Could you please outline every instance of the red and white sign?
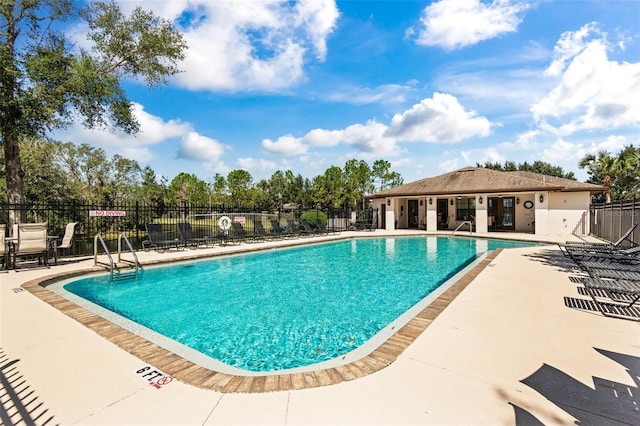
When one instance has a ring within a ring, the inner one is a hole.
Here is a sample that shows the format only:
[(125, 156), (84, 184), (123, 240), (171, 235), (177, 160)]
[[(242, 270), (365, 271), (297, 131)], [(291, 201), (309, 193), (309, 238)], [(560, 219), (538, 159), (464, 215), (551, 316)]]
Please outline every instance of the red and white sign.
[(89, 212), (89, 216), (92, 217), (122, 217), (126, 216), (126, 211), (110, 210), (90, 210)]
[(241, 216), (236, 216), (238, 217), (234, 217), (234, 222), (244, 224), (246, 222), (246, 218)]

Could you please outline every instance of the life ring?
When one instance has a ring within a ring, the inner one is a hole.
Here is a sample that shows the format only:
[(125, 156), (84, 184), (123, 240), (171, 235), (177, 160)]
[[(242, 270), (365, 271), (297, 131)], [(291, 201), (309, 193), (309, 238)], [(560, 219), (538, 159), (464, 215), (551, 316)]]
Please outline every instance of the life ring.
[(229, 230), (231, 227), (232, 221), (230, 220), (232, 219), (227, 216), (223, 216), (219, 218), (218, 223), (219, 228), (225, 231)]

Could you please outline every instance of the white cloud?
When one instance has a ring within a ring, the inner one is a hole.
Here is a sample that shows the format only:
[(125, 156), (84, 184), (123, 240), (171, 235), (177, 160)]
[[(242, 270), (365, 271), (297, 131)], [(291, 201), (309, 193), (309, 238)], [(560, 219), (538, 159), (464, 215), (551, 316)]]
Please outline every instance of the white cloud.
[(542, 160), (551, 164), (575, 164), (583, 157), (585, 152), (582, 144), (569, 142), (563, 139), (558, 139), (542, 151)]
[(193, 131), (190, 131), (184, 135), (183, 135), (177, 157), (192, 160), (201, 161), (209, 163), (218, 163), (224, 153), (225, 147), (224, 145), (216, 140), (201, 135)]
[(372, 119), (363, 124), (357, 123), (338, 130), (314, 129), (303, 136), (284, 135), (276, 140), (266, 139), (262, 141), (263, 150), (273, 154), (293, 156), (307, 153), (310, 147), (332, 147), (342, 144), (350, 145), (359, 152), (351, 155), (358, 158), (367, 158), (396, 157), (404, 151), (398, 146), (398, 142), (453, 143), (472, 137), (489, 135), (491, 123), (484, 117), (480, 117), (473, 111), (466, 111), (453, 96), (446, 94), (434, 93), (433, 98), (425, 99), (408, 110), (394, 115), (389, 126)]
[(575, 33), (565, 33), (557, 44), (554, 53), (554, 59), (547, 71), (549, 75), (558, 76), (558, 84), (542, 99), (531, 107), (534, 118), (540, 127), (564, 136), (583, 130), (604, 129), (617, 129), (627, 127), (636, 127), (640, 125), (640, 77), (640, 63), (634, 63), (610, 61), (606, 53), (610, 47), (605, 37), (591, 24), (583, 27)]
[(284, 155), (299, 155), (307, 152), (308, 146), (304, 144), (301, 138), (296, 138), (291, 135), (283, 135), (275, 141), (269, 139), (265, 139), (262, 141), (262, 145), (265, 150), (273, 154)]
[(574, 58), (584, 51), (586, 47), (585, 39), (591, 33), (596, 33), (599, 31), (595, 23), (589, 23), (577, 31), (568, 31), (563, 33), (554, 48), (553, 55), (553, 60), (545, 72), (545, 74), (553, 76), (559, 76), (566, 69), (566, 63)]
[(299, 155), (307, 152), (310, 147), (332, 147), (343, 143), (354, 146), (361, 152), (369, 152), (384, 153), (395, 147), (395, 141), (384, 136), (387, 128), (384, 124), (378, 123), (373, 119), (364, 124), (354, 124), (340, 130), (313, 129), (303, 136), (298, 138), (288, 135), (283, 136), (274, 141), (267, 139), (263, 140), (262, 145), (266, 151), (274, 154), (285, 155)]
[(331, 102), (338, 102), (359, 105), (364, 105), (374, 103), (397, 103), (404, 102), (407, 94), (414, 89), (409, 85), (388, 84), (371, 88), (365, 87), (342, 87), (332, 93), (321, 96), (325, 99)]
[[(446, 160), (439, 162), (438, 167), (439, 170), (444, 173), (452, 171), (460, 168), (459, 162), (458, 159), (448, 159), (450, 160)], [(468, 161), (465, 160), (465, 163), (468, 164)]]
[(420, 103), (415, 105), (409, 110), (399, 114), (395, 114), (387, 131), (386, 136), (405, 141), (441, 143), (455, 143), (470, 137), (479, 136), (489, 136), (491, 124), (488, 119), (477, 115), (476, 111), (466, 111), (454, 96), (448, 94), (434, 93), (432, 98), (423, 99)]
[(616, 154), (623, 150), (626, 145), (631, 144), (626, 137), (621, 135), (610, 135), (604, 140), (593, 142), (586, 148), (586, 152), (595, 154), (601, 151), (607, 151), (611, 153)]
[(248, 157), (244, 158), (238, 158), (237, 162), (240, 169), (246, 170), (250, 170), (255, 173), (261, 176), (271, 174), (278, 169), (278, 165), (274, 162), (263, 159), (258, 159)]
[[(158, 3), (151, 1), (143, 2), (142, 6), (153, 10), (166, 19), (175, 20), (182, 25), (184, 37), (189, 46), (186, 59), (180, 66), (185, 72), (176, 77), (180, 85), (193, 90), (203, 89), (214, 90), (241, 91), (249, 90), (276, 91), (298, 84), (304, 74), (303, 68), (310, 53), (317, 60), (324, 61), (327, 52), (326, 41), (337, 25), (339, 13), (334, 0), (301, 0), (292, 5), (289, 1), (273, 0), (251, 1), (229, 1), (177, 0)], [(124, 5), (130, 2), (120, 1)]]
[(132, 103), (133, 113), (140, 125), (140, 132), (136, 135), (131, 135), (121, 131), (112, 131), (108, 129), (88, 129), (78, 122), (67, 129), (54, 132), (52, 138), (63, 141), (71, 141), (77, 144), (86, 143), (103, 149), (110, 154), (118, 154), (135, 160), (139, 162), (147, 162), (155, 157), (150, 150), (149, 147), (183, 135), (191, 130), (191, 125), (177, 120), (171, 120), (165, 121), (161, 118), (148, 113), (141, 104)]
[(519, 14), (529, 8), (526, 3), (518, 3), (507, 0), (495, 0), (490, 3), (484, 3), (478, 0), (440, 0), (429, 5), (423, 11), (421, 19), (422, 27), (410, 30), (405, 33), (409, 36), (417, 33), (416, 44), (441, 47), (448, 50), (456, 49), (475, 44), (484, 40), (490, 39), (505, 33), (514, 32), (521, 21)]

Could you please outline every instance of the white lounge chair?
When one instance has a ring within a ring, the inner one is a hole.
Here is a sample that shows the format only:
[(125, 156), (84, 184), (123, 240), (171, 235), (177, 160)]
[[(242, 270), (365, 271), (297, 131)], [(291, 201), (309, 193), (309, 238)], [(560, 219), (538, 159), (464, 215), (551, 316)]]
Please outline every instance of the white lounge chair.
[(73, 245), (75, 234), (75, 230), (78, 222), (71, 222), (66, 225), (65, 232), (61, 242), (58, 244), (56, 240), (51, 242), (51, 248), (54, 253), (54, 265), (57, 265), (58, 250), (63, 249), (70, 249)]
[(38, 260), (41, 256), (44, 260), (44, 265), (48, 267), (48, 253), (49, 249), (47, 235), (47, 223), (23, 223), (18, 225), (18, 235), (12, 255), (12, 265), (15, 270), (17, 256), (38, 256)]

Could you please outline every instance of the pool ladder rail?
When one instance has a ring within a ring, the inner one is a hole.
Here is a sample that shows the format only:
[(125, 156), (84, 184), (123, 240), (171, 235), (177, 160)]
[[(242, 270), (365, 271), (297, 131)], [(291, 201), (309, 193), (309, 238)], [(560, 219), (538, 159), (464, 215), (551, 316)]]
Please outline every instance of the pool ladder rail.
[[(118, 244), (117, 261), (115, 262), (105, 242), (100, 233), (97, 234), (94, 238), (94, 266), (104, 266), (110, 271), (110, 281), (128, 279), (136, 279), (138, 275), (138, 272), (142, 270), (135, 252), (129, 240), (126, 236), (124, 232), (121, 232), (118, 238)], [(109, 261), (109, 263), (98, 261), (98, 243), (99, 241)], [(122, 258), (122, 244), (124, 240), (128, 250), (133, 256), (133, 260), (126, 259)], [(123, 267), (127, 267), (130, 272), (123, 273)]]
[(465, 225), (468, 225), (469, 229), (469, 234), (471, 235), (473, 231), (473, 222), (471, 221), (462, 221), (454, 231), (452, 231), (450, 235), (454, 235), (458, 230)]

